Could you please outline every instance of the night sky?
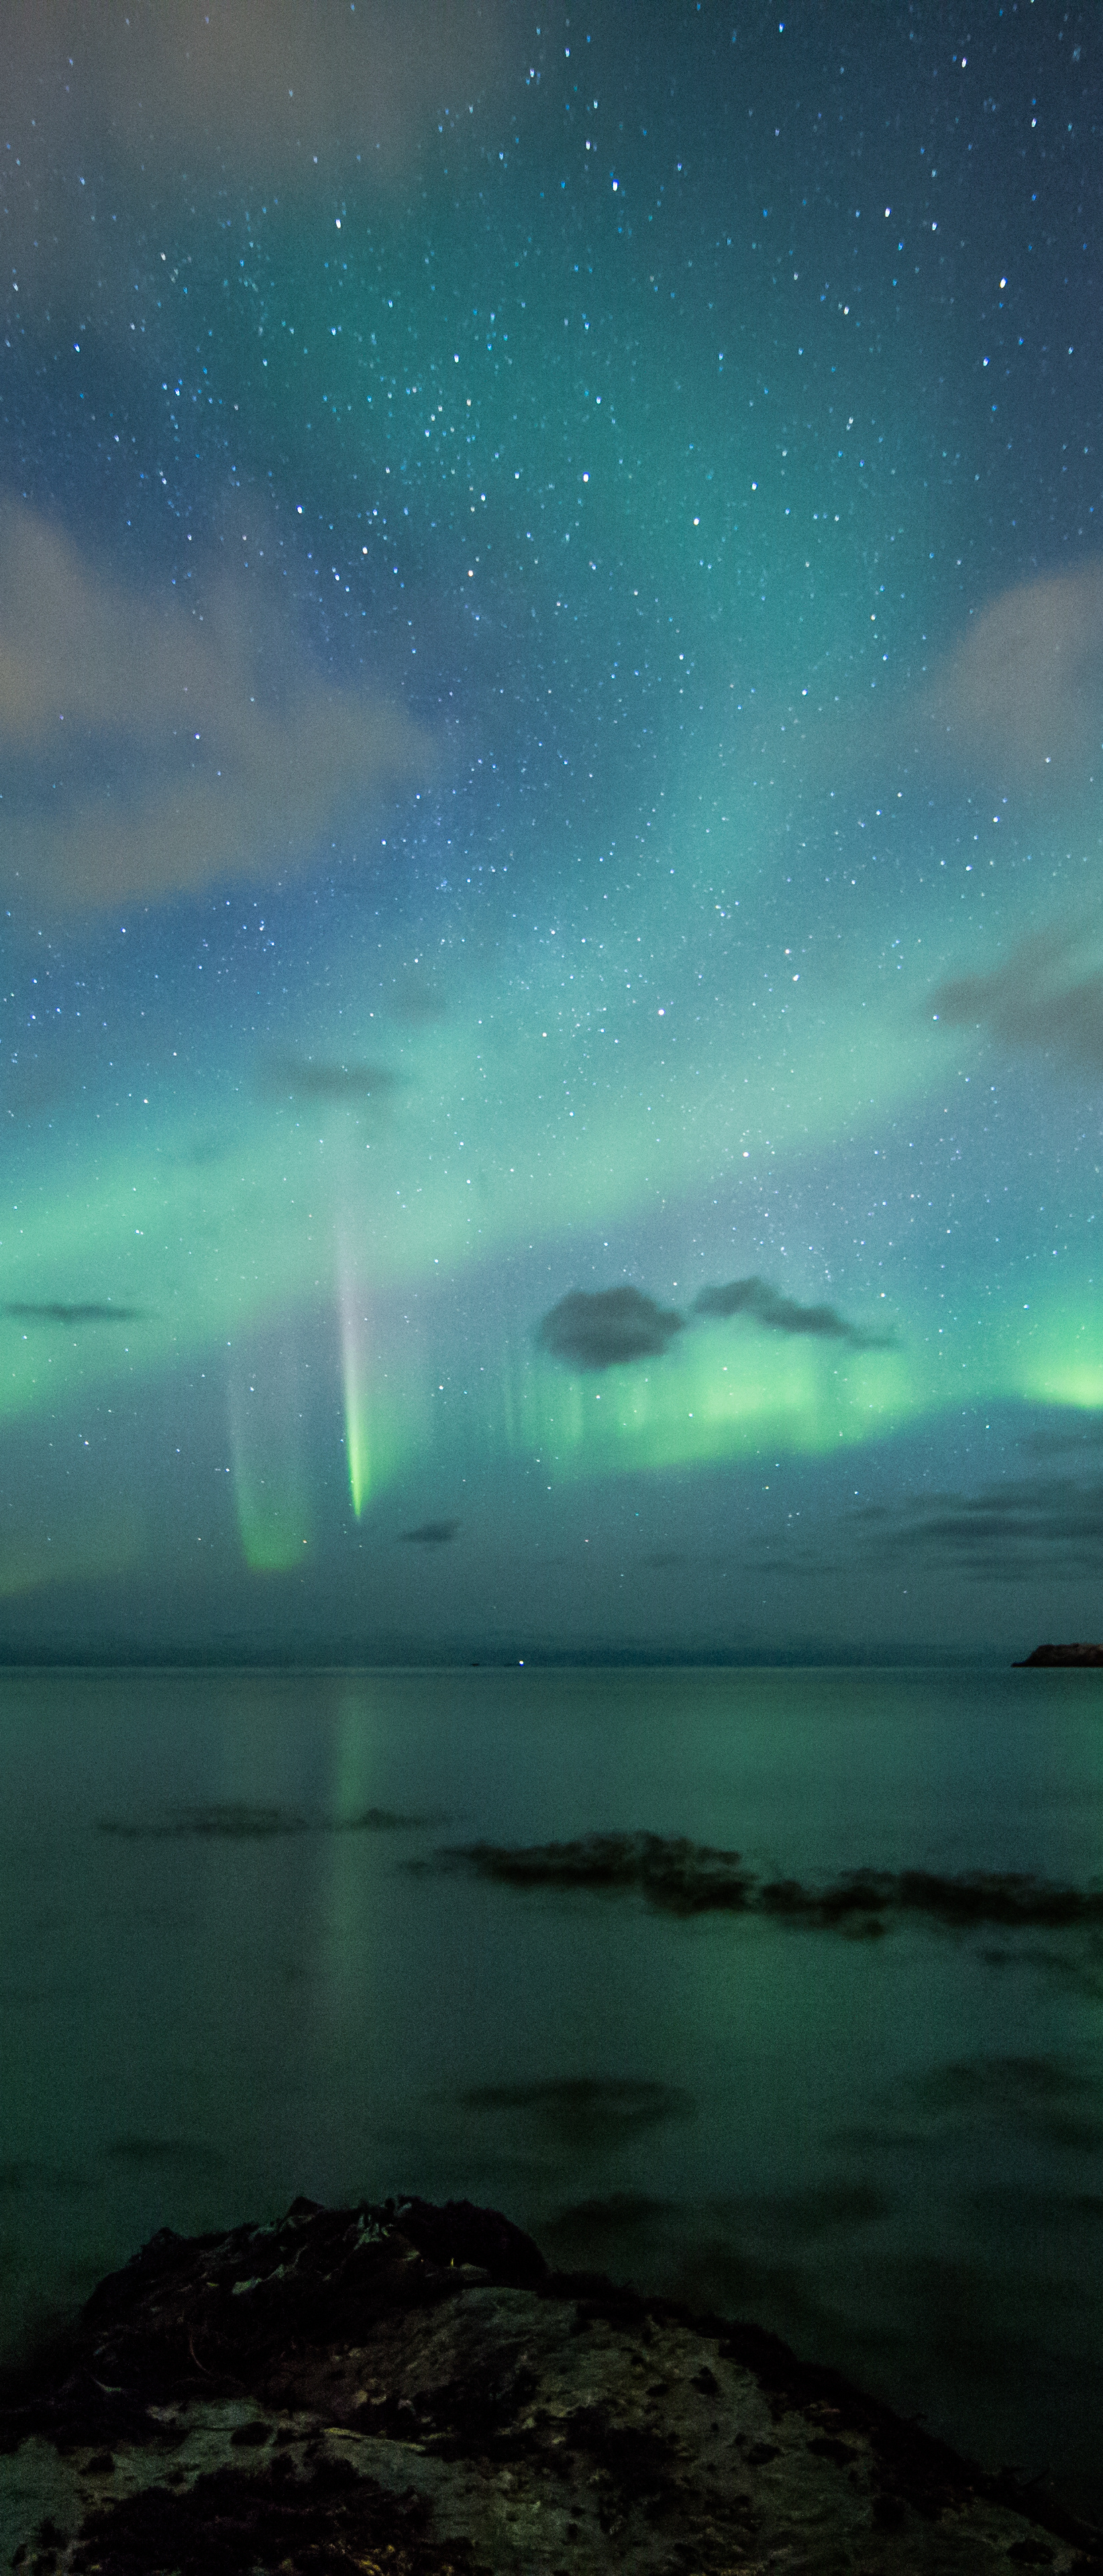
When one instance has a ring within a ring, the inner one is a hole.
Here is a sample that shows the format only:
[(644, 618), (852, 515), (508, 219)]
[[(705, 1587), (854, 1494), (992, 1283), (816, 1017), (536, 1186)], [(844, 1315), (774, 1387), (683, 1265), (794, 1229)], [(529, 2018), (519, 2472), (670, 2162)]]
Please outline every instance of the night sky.
[(1103, 1312), (1099, 1280), (1103, 947), (1098, 881), (1103, 734), (1100, 209), (1103, 29), (1098, 10), (1037, 5), (528, 7), (294, 0), (14, 0), (5, 17), (0, 412), (0, 1648), (364, 1655), (1006, 1652), (1101, 1631)]

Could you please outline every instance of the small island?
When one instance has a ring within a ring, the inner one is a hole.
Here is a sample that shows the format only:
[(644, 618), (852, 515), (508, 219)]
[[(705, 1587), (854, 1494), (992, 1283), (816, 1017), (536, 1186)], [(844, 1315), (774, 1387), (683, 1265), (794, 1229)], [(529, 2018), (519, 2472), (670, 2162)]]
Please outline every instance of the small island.
[(1103, 1644), (1088, 1642), (1046, 1643), (1039, 1646), (1027, 1657), (1016, 1661), (1014, 1668), (1103, 1668)]

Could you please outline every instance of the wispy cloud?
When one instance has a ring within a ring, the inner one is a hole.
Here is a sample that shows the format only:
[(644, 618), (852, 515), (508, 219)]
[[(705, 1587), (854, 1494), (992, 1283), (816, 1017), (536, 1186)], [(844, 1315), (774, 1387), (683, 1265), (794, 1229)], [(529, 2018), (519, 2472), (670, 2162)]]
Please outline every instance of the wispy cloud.
[(893, 1336), (884, 1332), (870, 1332), (849, 1323), (833, 1306), (826, 1304), (805, 1305), (779, 1292), (761, 1278), (754, 1275), (719, 1286), (705, 1287), (694, 1301), (693, 1314), (708, 1320), (746, 1315), (766, 1329), (789, 1335), (838, 1340), (860, 1349), (890, 1347)]
[(954, 761), (963, 758), (1042, 786), (1063, 778), (1070, 763), (1098, 752), (1103, 711), (1103, 565), (1096, 563), (1071, 572), (1043, 576), (1002, 593), (976, 617), (961, 644), (949, 653), (916, 703), (921, 732), (937, 753)]
[(230, 173), (287, 201), (331, 196), (335, 184), (370, 193), (399, 182), (462, 99), (463, 126), (484, 143), (484, 117), (508, 106), (512, 124), (525, 97), (526, 35), (506, 0), (371, 0), (368, 5), (303, 9), (298, 0), (244, 0), (205, 9), (201, 0), (159, 0), (155, 9), (100, 6), (89, 14), (64, 0), (9, 0), (4, 19), (5, 94), (10, 121), (23, 137), (19, 178), (8, 188), (11, 234), (20, 254), (53, 276), (58, 264), (94, 268), (98, 233), (100, 274), (116, 249), (107, 225), (89, 233), (95, 210), (71, 184), (72, 171), (108, 172), (121, 233), (129, 194), (154, 193), (149, 173), (185, 168), (198, 190)]
[(973, 1495), (942, 1494), (912, 1508), (872, 1507), (860, 1516), (867, 1526), (876, 1526), (878, 1545), (955, 1561), (966, 1574), (1018, 1582), (1035, 1570), (1051, 1578), (1065, 1571), (1071, 1576), (1098, 1570), (1103, 1552), (1103, 1483), (1052, 1477), (985, 1487)]
[(92, 1514), (83, 1526), (15, 1537), (0, 1536), (0, 1601), (10, 1601), (52, 1587), (87, 1585), (101, 1587), (133, 1566), (141, 1554), (142, 1535), (135, 1516), (128, 1509), (117, 1516), (107, 1512), (99, 1524)]
[(449, 1544), (457, 1537), (460, 1527), (459, 1519), (428, 1520), (417, 1526), (403, 1531), (400, 1535), (403, 1542), (410, 1544), (433, 1547)]
[(390, 1007), (395, 1016), (414, 1026), (438, 1023), (447, 1016), (447, 1004), (441, 987), (431, 976), (410, 971), (397, 980)]
[(0, 748), (8, 773), (0, 830), (0, 874), (9, 898), (64, 910), (196, 892), (215, 881), (281, 880), (307, 862), (321, 832), (332, 832), (377, 792), (430, 774), (432, 747), (398, 706), (320, 679), (302, 651), (274, 585), (198, 563), (186, 590), (137, 591), (58, 526), (11, 498), (0, 507)]
[(384, 1066), (323, 1061), (287, 1054), (271, 1058), (265, 1070), (264, 1087), (270, 1095), (351, 1104), (385, 1097), (400, 1087), (400, 1077)]
[(103, 1323), (126, 1324), (150, 1320), (148, 1310), (130, 1306), (120, 1306), (101, 1301), (67, 1302), (52, 1300), (34, 1301), (7, 1301), (0, 1305), (0, 1313), (14, 1321), (72, 1326), (80, 1326)]
[(949, 1026), (986, 1026), (998, 1043), (1013, 1051), (1035, 1051), (1062, 1058), (1094, 1075), (1103, 1072), (1103, 961), (1099, 922), (1048, 928), (1023, 941), (1003, 964), (984, 974), (956, 978), (936, 988), (930, 999), (933, 1012)]

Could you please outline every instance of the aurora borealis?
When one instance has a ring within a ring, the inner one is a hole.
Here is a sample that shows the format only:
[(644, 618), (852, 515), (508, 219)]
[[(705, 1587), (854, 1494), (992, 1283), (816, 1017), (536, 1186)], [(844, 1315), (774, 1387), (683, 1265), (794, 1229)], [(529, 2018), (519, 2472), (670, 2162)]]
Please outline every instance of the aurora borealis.
[(13, 8), (3, 118), (4, 368), (0, 386), (0, 1120), (0, 1633), (8, 1650), (404, 1654), (974, 1652), (1099, 1632), (1103, 1325), (1098, 1273), (1103, 936), (1098, 890), (1103, 704), (1098, 197), (1101, 32), (1095, 12), (1029, 6), (764, 9), (254, 4), (72, 7)]

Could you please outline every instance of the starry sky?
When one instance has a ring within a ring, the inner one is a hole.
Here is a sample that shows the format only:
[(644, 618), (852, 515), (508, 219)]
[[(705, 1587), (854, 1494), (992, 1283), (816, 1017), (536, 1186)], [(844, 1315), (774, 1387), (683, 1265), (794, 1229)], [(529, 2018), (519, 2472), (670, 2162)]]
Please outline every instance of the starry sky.
[(1098, 1636), (1103, 1506), (1103, 1312), (1098, 1275), (1103, 1057), (1103, 595), (1099, 205), (1103, 30), (1093, 9), (987, 4), (529, 7), (516, 0), (11, 1), (1, 133), (4, 345), (0, 392), (0, 1648), (23, 1651), (389, 1656), (1022, 1654), (1042, 1636)]

